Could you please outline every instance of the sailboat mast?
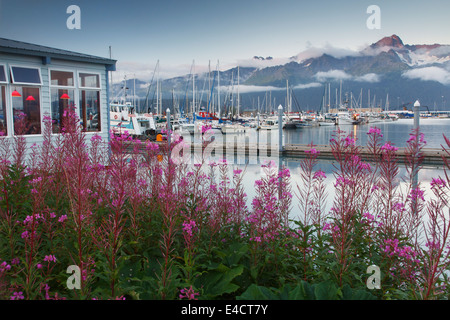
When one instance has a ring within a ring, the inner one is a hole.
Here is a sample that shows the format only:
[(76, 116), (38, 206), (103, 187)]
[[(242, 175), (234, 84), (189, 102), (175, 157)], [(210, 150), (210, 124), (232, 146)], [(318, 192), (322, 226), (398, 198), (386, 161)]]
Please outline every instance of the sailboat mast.
[(240, 76), (239, 69), (239, 65), (238, 67), (237, 82), (238, 82), (237, 89), (237, 116), (239, 119), (240, 111), (240, 97), (239, 88), (240, 84), (239, 80)]
[(330, 112), (331, 102), (331, 85), (329, 82), (328, 87), (328, 106), (327, 110), (328, 114)]
[(220, 103), (220, 79), (219, 64), (219, 60), (217, 63), (217, 69), (218, 85), (218, 100), (217, 98), (218, 106), (218, 118), (220, 119), (221, 110), (219, 109), (221, 108)]
[(289, 110), (290, 112), (289, 107), (290, 109), (289, 104), (289, 89), (288, 78), (286, 81), (286, 110), (289, 115)]
[(192, 112), (193, 114), (196, 113), (195, 104), (195, 60), (193, 60), (193, 70), (192, 79), (193, 89), (192, 106)]

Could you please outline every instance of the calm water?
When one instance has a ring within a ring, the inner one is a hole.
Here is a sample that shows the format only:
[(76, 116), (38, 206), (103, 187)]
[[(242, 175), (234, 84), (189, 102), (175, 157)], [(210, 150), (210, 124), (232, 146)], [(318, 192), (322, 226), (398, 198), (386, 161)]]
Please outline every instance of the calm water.
[[(368, 137), (367, 133), (372, 126), (380, 128), (385, 142), (390, 141), (397, 147), (404, 147), (413, 128), (413, 119), (399, 119), (398, 121), (360, 125), (353, 126), (349, 125), (341, 125), (340, 128), (345, 131), (352, 134), (353, 137), (357, 139), (357, 144), (361, 145), (365, 145)], [(337, 127), (334, 126), (323, 126), (317, 127), (292, 130), (284, 130), (285, 139), (284, 144), (307, 144), (312, 142), (317, 145), (327, 145)], [(445, 142), (443, 138), (443, 134), (450, 138), (450, 119), (420, 119), (420, 131), (424, 133), (427, 143), (426, 147), (433, 148), (440, 148)]]
[[(251, 207), (251, 201), (255, 195), (255, 181), (261, 178), (264, 173), (260, 165), (268, 159), (287, 167), (291, 171), (292, 192), (296, 193), (297, 185), (301, 183), (300, 176), (300, 159), (281, 158), (275, 157), (253, 159), (249, 164), (245, 156), (234, 156), (226, 159), (235, 168), (245, 169), (244, 184), (245, 190), (248, 197), (248, 206)], [(372, 125), (380, 128), (385, 142), (389, 141), (397, 147), (405, 147), (413, 128), (413, 119), (401, 119), (394, 122), (378, 123), (370, 125), (360, 125), (356, 126), (344, 125), (339, 127), (352, 135), (358, 145), (365, 145), (368, 137), (367, 133)], [(316, 145), (323, 145), (328, 144), (336, 129), (334, 125), (283, 131), (284, 144), (308, 144), (312, 142)], [(450, 119), (420, 119), (420, 131), (424, 133), (428, 148), (441, 148), (441, 145), (445, 145), (443, 134), (450, 136)], [(438, 166), (426, 166), (419, 174), (419, 180), (427, 198), (431, 198), (430, 183), (432, 178), (443, 176), (443, 168)], [(324, 171), (327, 176), (326, 182), (328, 195), (327, 209), (331, 207), (335, 180), (333, 174), (333, 161), (321, 160), (315, 169)], [(227, 134), (226, 137), (219, 134), (214, 135), (218, 142), (223, 139), (230, 141), (245, 140), (245, 136), (254, 136), (255, 131), (248, 134)], [(264, 141), (267, 135), (272, 142), (278, 143), (278, 131), (274, 130), (270, 132), (260, 132), (260, 141)], [(298, 198), (294, 195), (291, 215), (294, 219), (298, 214)], [(402, 180), (406, 175), (406, 169), (400, 163), (400, 172), (396, 181), (402, 187)]]

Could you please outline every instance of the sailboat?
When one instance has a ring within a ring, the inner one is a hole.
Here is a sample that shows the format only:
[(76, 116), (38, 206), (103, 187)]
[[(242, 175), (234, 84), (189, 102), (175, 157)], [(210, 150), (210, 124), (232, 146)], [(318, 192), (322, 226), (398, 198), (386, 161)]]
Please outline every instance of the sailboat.
[(325, 116), (329, 114), (330, 114), (331, 96), (331, 87), (329, 82), (328, 87), (328, 103), (326, 112), (325, 113), (326, 101), (327, 96), (326, 91), (323, 100), (323, 105), (322, 115), (319, 119), (318, 124), (319, 122), (319, 126), (335, 126), (337, 123), (336, 119), (330, 119), (332, 118)]
[(123, 102), (110, 103), (110, 126), (113, 133), (118, 134), (122, 133), (126, 131), (131, 135), (141, 138), (152, 136), (156, 136), (156, 127), (153, 115), (148, 113), (140, 114), (136, 112), (136, 107), (130, 102), (126, 101), (127, 97), (126, 90), (128, 89), (126, 83), (126, 76), (124, 82), (124, 86), (122, 87), (124, 95)]

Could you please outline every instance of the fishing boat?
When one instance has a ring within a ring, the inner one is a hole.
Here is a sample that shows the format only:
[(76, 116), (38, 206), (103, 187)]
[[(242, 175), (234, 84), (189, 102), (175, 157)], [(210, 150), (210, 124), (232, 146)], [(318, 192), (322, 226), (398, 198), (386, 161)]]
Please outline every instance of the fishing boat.
[(322, 120), (324, 121), (319, 121), (319, 126), (334, 126), (336, 125), (336, 121), (330, 120)]
[(276, 117), (271, 117), (264, 120), (263, 121), (257, 129), (260, 130), (275, 130), (279, 129), (278, 122), (278, 118)]
[(240, 124), (223, 124), (220, 129), (223, 134), (244, 133), (250, 128), (244, 126)]
[(187, 118), (178, 118), (178, 119), (174, 121), (174, 123), (173, 127), (174, 131), (179, 131), (179, 133), (184, 134), (193, 134), (195, 133), (195, 129), (196, 127), (194, 123), (190, 123)]
[(156, 135), (156, 126), (152, 114), (138, 114), (134, 112), (134, 108), (129, 101), (125, 104), (113, 103), (110, 104), (110, 123), (111, 129), (114, 133), (118, 134), (127, 131), (130, 135), (135, 136), (139, 138), (151, 137)]

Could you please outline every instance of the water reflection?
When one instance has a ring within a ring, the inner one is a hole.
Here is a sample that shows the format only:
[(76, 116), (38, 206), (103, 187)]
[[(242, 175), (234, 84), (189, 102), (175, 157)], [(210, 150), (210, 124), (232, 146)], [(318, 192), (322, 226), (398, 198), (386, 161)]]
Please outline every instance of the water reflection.
[[(399, 119), (401, 120), (390, 122), (383, 122), (371, 124), (359, 125), (342, 125), (338, 127), (352, 136), (358, 145), (364, 145), (368, 142), (368, 137), (367, 133), (371, 127), (375, 126), (381, 129), (383, 136), (383, 141), (386, 142), (390, 141), (394, 145), (398, 147), (405, 147), (413, 128), (413, 119)], [(284, 130), (283, 134), (285, 135), (284, 140), (284, 144), (308, 144), (312, 142), (317, 145), (328, 145), (330, 140), (337, 129), (337, 126), (319, 126), (317, 127), (306, 128), (295, 130)], [(420, 130), (424, 135), (427, 142), (426, 148), (440, 148), (442, 144), (446, 144), (442, 134), (450, 135), (450, 119), (420, 119)]]
[[(301, 159), (281, 158), (281, 165), (287, 167), (291, 174), (291, 185), (294, 197), (293, 198), (291, 214), (291, 218), (294, 219), (298, 217), (299, 213), (298, 205), (299, 205), (297, 186), (301, 186), (301, 170), (300, 163)], [(326, 186), (327, 197), (326, 212), (331, 209), (334, 197), (334, 185), (336, 181), (334, 177), (336, 161), (320, 160), (315, 167), (315, 171), (320, 170), (324, 171), (327, 177), (324, 181)], [(251, 205), (251, 201), (256, 194), (255, 187), (255, 181), (261, 178), (264, 173), (260, 166), (256, 165), (239, 166), (235, 165), (236, 168), (246, 168), (245, 175), (243, 181), (244, 187), (248, 197), (247, 200), (249, 208)], [(433, 199), (433, 195), (431, 191), (430, 184), (433, 178), (444, 177), (444, 171), (442, 167), (436, 166), (426, 166), (419, 173), (419, 180), (421, 184), (421, 188), (425, 191), (425, 200)], [(399, 186), (399, 191), (406, 191), (406, 183), (408, 176), (406, 168), (401, 164), (399, 167), (399, 173), (394, 182)]]

